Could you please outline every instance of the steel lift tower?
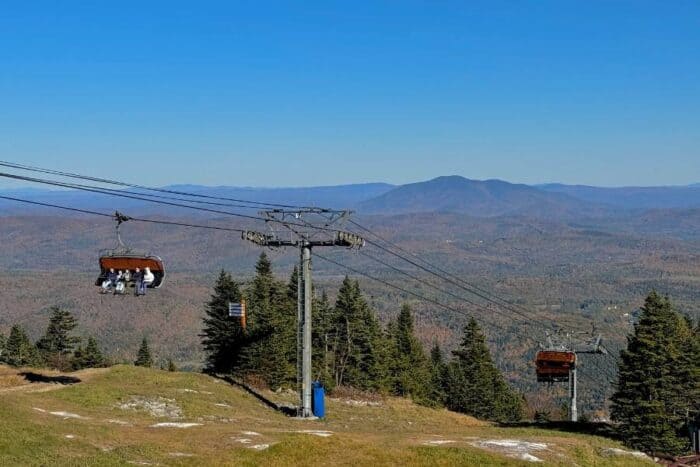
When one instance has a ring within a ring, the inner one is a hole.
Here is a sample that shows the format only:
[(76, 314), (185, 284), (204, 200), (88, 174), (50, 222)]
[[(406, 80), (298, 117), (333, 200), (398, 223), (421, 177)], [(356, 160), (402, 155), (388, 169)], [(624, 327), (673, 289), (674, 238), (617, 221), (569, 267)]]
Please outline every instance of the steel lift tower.
[(577, 374), (578, 354), (604, 354), (608, 352), (602, 347), (600, 335), (584, 343), (573, 343), (573, 333), (567, 333), (565, 339), (555, 344), (552, 335), (547, 334), (547, 345), (536, 354), (536, 369), (538, 382), (546, 382), (550, 384), (557, 382), (568, 382), (569, 410), (570, 421), (574, 422), (578, 421), (577, 398), (578, 381)]
[[(295, 210), (276, 209), (259, 213), (266, 217), (271, 232), (265, 233), (254, 231), (244, 231), (241, 237), (260, 246), (272, 248), (297, 247), (300, 252), (300, 273), (298, 277), (298, 284), (297, 381), (299, 393), (299, 408), (298, 415), (303, 418), (312, 417), (312, 274), (312, 252), (314, 248), (329, 247), (362, 248), (365, 244), (365, 240), (356, 234), (340, 230), (344, 222), (350, 215), (351, 211), (313, 208)], [(282, 235), (276, 231), (274, 227), (283, 227), (287, 235)]]

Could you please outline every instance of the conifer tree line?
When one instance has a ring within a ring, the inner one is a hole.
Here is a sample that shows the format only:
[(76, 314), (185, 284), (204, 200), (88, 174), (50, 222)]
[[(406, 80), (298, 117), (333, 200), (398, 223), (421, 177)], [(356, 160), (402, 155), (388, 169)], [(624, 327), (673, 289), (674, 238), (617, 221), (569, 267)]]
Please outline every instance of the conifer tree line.
[(618, 429), (622, 439), (631, 447), (644, 451), (674, 454), (681, 454), (689, 450), (689, 426), (693, 424), (700, 425), (700, 324), (696, 324), (676, 311), (670, 299), (653, 291), (646, 298), (639, 321), (635, 326), (633, 334), (628, 337), (627, 347), (620, 355), (618, 379), (612, 401), (612, 419), (619, 424)]
[[(69, 311), (56, 307), (51, 307), (47, 328), (43, 336), (33, 343), (22, 326), (18, 325), (13, 325), (7, 337), (0, 333), (0, 364), (5, 364), (16, 367), (47, 367), (63, 371), (72, 371), (88, 368), (108, 367), (111, 363), (104, 354), (95, 337), (91, 336), (83, 343), (82, 339), (74, 334), (77, 327), (77, 322), (75, 318)], [(136, 363), (145, 366), (152, 366), (153, 361), (148, 348), (147, 339), (143, 340)], [(175, 366), (170, 360), (168, 369), (174, 372)]]
[(18, 325), (13, 325), (7, 338), (0, 335), (0, 363), (6, 364), (17, 367), (25, 366), (38, 367), (48, 367), (64, 371), (76, 370), (84, 368), (107, 366), (107, 361), (94, 337), (89, 337), (85, 346), (81, 344), (81, 339), (73, 334), (77, 327), (77, 323), (74, 317), (69, 311), (54, 306), (50, 310), (49, 321), (45, 333), (33, 344), (22, 326)]
[[(386, 325), (382, 326), (375, 312), (363, 296), (358, 282), (346, 276), (338, 291), (334, 304), (325, 292), (314, 293), (312, 314), (313, 324), (313, 378), (321, 381), (329, 392), (341, 386), (411, 398), (422, 404), (440, 406), (492, 420), (519, 420), (522, 414), (523, 398), (508, 385), (492, 359), (481, 330), (474, 319), (467, 324), (461, 347), (446, 358), (437, 344), (428, 355), (415, 334), (413, 312), (409, 305), (403, 305)], [(206, 355), (205, 372), (229, 374), (244, 380), (263, 382), (274, 390), (285, 388), (295, 389), (297, 382), (297, 289), (298, 269), (294, 269), (287, 283), (276, 279), (269, 259), (263, 252), (256, 265), (256, 273), (249, 287), (243, 290), (230, 274), (222, 270), (217, 278), (211, 298), (206, 305), (201, 338)], [(247, 304), (247, 324), (243, 329), (240, 319), (228, 316), (228, 302), (239, 302), (244, 299)]]

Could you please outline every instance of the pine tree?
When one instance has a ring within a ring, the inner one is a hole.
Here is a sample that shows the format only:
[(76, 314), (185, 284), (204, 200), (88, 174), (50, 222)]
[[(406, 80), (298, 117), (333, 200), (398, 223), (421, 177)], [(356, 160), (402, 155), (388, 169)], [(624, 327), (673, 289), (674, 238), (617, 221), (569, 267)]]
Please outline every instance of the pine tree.
[(14, 325), (11, 329), (10, 333), (5, 345), (5, 351), (0, 361), (16, 367), (23, 366), (36, 366), (41, 365), (42, 361), (41, 357), (35, 345), (33, 345), (22, 327), (18, 325)]
[(295, 379), (295, 369), (294, 362), (296, 353), (296, 305), (291, 305), (288, 292), (292, 285), (286, 287), (274, 278), (271, 262), (263, 251), (256, 265), (256, 274), (251, 287), (247, 292), (250, 313), (249, 326), (249, 344), (245, 347), (242, 359), (245, 373), (256, 374), (264, 379), (267, 384), (274, 390), (283, 386), (292, 384)]
[(491, 420), (510, 421), (520, 419), (522, 411), (522, 399), (508, 386), (500, 372), (494, 364), (487, 346), (482, 332), (476, 321), (472, 318), (465, 328), (464, 336), (459, 349), (453, 352), (454, 357), (448, 368), (446, 394), (446, 404), (449, 409), (469, 414), (478, 418)]
[(2, 361), (3, 355), (5, 352), (6, 340), (7, 340), (5, 336), (4, 335), (0, 333), (0, 362)]
[(84, 368), (96, 368), (105, 366), (106, 362), (103, 354), (95, 338), (89, 336), (88, 341), (83, 353), (82, 362)]
[(429, 377), (429, 370), (424, 350), (422, 345), (415, 336), (412, 311), (409, 305), (403, 304), (397, 319), (393, 336), (393, 345), (395, 349), (395, 354), (393, 360), (393, 367), (389, 369), (393, 382), (392, 393), (399, 396), (410, 396), (418, 400), (425, 399), (428, 389), (425, 384)]
[(332, 390), (334, 386), (333, 371), (333, 357), (332, 346), (334, 329), (333, 324), (335, 320), (334, 313), (334, 309), (331, 305), (325, 289), (318, 300), (314, 301), (312, 318), (313, 324), (313, 340), (312, 344), (313, 350), (312, 354), (313, 374), (315, 379), (321, 381), (328, 390)]
[(150, 350), (147, 338), (143, 337), (141, 345), (138, 351), (137, 358), (134, 363), (135, 366), (149, 367), (149, 368), (153, 366), (153, 359)]
[(107, 366), (107, 362), (94, 337), (90, 337), (86, 347), (80, 346), (73, 353), (71, 360), (71, 368), (74, 370), (79, 370), (85, 368), (98, 368)]
[(205, 371), (211, 373), (227, 373), (242, 367), (241, 352), (247, 344), (247, 335), (242, 327), (240, 318), (229, 317), (228, 303), (240, 303), (242, 296), (238, 285), (227, 272), (221, 270), (214, 287), (214, 292), (205, 307), (204, 328), (200, 335), (206, 356)]
[(684, 452), (688, 446), (688, 440), (682, 432), (690, 407), (685, 378), (692, 377), (694, 369), (688, 367), (688, 362), (683, 353), (692, 345), (687, 341), (693, 337), (687, 322), (675, 311), (669, 299), (653, 291), (646, 298), (640, 319), (628, 341), (627, 349), (621, 352), (617, 388), (612, 398), (612, 419), (620, 423), (618, 429), (622, 439), (630, 446), (643, 451), (676, 454)]
[(73, 350), (76, 344), (80, 342), (80, 338), (70, 335), (73, 330), (77, 327), (77, 323), (75, 319), (69, 311), (60, 309), (59, 307), (52, 307), (48, 326), (44, 336), (37, 343), (37, 347), (49, 364), (55, 368), (66, 369), (70, 363), (68, 357)]
[(172, 372), (174, 372), (178, 371), (178, 370), (175, 364), (172, 359), (168, 359), (167, 364), (167, 371)]
[(377, 389), (383, 377), (381, 373), (382, 369), (377, 354), (377, 348), (382, 335), (377, 318), (362, 296), (358, 282), (353, 282), (346, 276), (339, 291), (335, 307), (334, 372), (335, 385), (347, 385), (363, 389)]
[(76, 371), (85, 368), (84, 363), (84, 349), (82, 345), (79, 345), (74, 351), (71, 360), (71, 366), (72, 370)]
[(403, 367), (401, 363), (401, 358), (396, 344), (397, 326), (396, 320), (390, 319), (383, 331), (381, 331), (377, 341), (375, 355), (377, 363), (377, 380), (374, 389), (384, 393), (395, 395), (399, 394), (397, 389), (398, 383), (398, 375)]
[(431, 402), (435, 406), (444, 406), (446, 398), (446, 386), (448, 378), (447, 373), (448, 369), (445, 363), (442, 350), (436, 340), (430, 352), (430, 386), (426, 396), (426, 400)]

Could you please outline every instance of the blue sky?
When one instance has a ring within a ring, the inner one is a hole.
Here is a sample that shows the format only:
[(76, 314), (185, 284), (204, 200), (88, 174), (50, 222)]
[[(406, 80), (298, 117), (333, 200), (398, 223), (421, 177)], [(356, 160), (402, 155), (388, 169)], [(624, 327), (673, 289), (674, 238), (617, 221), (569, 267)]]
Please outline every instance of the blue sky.
[(147, 184), (188, 183), (265, 186), (334, 184), (369, 181), (411, 182), (449, 174), (531, 183), (554, 181), (603, 185), (652, 185), (700, 182), (700, 3), (696, 1), (489, 1), (479, 2), (231, 2), (11, 2), (0, 10), (0, 158)]

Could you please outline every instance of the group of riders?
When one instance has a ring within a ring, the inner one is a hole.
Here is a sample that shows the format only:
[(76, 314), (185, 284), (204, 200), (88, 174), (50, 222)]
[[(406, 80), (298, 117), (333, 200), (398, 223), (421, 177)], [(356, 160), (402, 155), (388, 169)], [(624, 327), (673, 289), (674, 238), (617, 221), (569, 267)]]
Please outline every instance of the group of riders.
[(112, 292), (120, 295), (126, 293), (126, 288), (129, 282), (133, 282), (135, 287), (135, 296), (145, 295), (147, 287), (154, 282), (155, 277), (148, 266), (142, 271), (137, 267), (133, 273), (129, 270), (123, 270), (116, 271), (112, 267), (109, 271), (106, 278), (102, 283), (102, 293), (107, 293)]

